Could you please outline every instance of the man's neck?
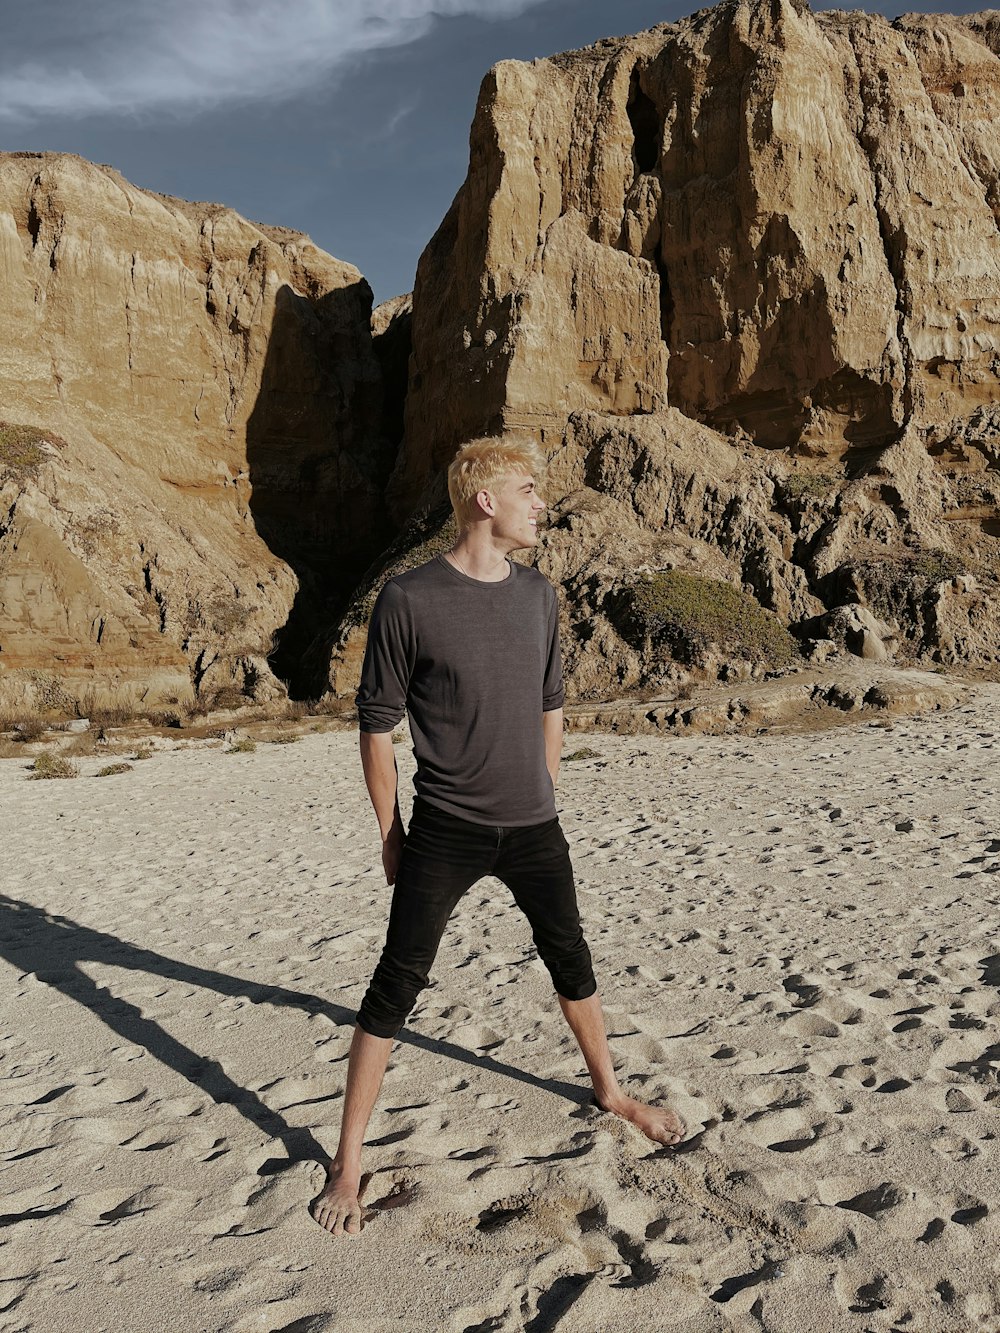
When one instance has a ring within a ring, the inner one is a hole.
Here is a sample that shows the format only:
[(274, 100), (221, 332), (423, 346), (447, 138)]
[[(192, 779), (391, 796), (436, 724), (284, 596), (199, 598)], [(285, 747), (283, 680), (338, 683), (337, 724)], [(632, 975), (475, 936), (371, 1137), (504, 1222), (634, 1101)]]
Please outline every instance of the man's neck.
[(446, 557), (460, 572), (473, 579), (484, 582), (499, 582), (510, 576), (509, 563), (505, 552), (494, 547), (491, 543), (472, 540), (466, 537), (460, 537)]

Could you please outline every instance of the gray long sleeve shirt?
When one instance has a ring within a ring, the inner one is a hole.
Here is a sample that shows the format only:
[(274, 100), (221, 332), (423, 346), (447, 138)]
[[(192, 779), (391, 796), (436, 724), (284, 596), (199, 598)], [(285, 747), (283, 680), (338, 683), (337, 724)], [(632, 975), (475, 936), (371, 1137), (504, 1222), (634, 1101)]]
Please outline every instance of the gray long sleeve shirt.
[(439, 555), (426, 564), (386, 581), (372, 613), (357, 705), (362, 732), (390, 732), (408, 712), (416, 762), (415, 792), (428, 802), (472, 823), (502, 826), (527, 826), (556, 817), (554, 794), (546, 763), (541, 713), (562, 707), (564, 696), (558, 638), (558, 606), (554, 587), (536, 569), (511, 563), (508, 578), (494, 583), (469, 578)]

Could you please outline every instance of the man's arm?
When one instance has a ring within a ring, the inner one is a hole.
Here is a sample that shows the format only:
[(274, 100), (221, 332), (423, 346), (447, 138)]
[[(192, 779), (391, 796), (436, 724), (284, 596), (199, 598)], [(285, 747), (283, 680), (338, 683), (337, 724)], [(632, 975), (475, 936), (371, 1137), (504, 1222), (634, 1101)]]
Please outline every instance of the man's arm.
[(388, 885), (394, 884), (404, 841), (404, 832), (399, 811), (397, 794), (398, 776), (391, 733), (371, 733), (361, 732), (360, 737), (360, 750), (366, 784), (379, 825), (382, 841), (382, 859)]
[(382, 835), (382, 860), (388, 884), (394, 884), (404, 840), (397, 798), (397, 771), (392, 742), (392, 730), (404, 715), (414, 651), (413, 627), (406, 596), (391, 578), (383, 588), (373, 609), (359, 687), (356, 698), (361, 735), (360, 748), (365, 779)]
[(557, 784), (563, 739), (563, 708), (558, 708), (542, 713), (542, 724), (544, 737), (546, 764), (554, 789)]

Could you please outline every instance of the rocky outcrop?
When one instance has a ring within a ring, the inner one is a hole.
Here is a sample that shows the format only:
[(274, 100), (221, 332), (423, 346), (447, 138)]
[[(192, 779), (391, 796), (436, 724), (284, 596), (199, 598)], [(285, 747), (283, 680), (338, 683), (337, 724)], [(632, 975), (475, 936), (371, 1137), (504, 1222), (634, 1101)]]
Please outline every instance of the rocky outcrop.
[[(777, 637), (754, 628), (761, 608), (796, 633), (802, 659), (816, 663), (852, 656), (878, 663), (931, 661), (941, 664), (1000, 661), (1000, 621), (997, 581), (983, 537), (954, 539), (954, 528), (997, 521), (951, 517), (948, 507), (962, 478), (948, 477), (913, 436), (903, 437), (871, 472), (847, 479), (732, 438), (670, 410), (631, 418), (584, 412), (569, 417), (562, 441), (550, 454), (547, 482), (550, 510), (531, 559), (561, 591), (564, 666), (569, 701), (579, 703), (637, 694), (650, 697), (698, 680), (752, 681), (792, 666)], [(446, 502), (417, 512), (389, 553), (358, 590), (334, 643), (329, 688), (342, 697), (353, 695), (364, 649), (367, 618), (383, 580), (447, 547), (455, 535)], [(635, 636), (621, 611), (628, 597), (667, 576), (682, 576), (687, 604), (687, 634)], [(1000, 477), (986, 471), (984, 466), (964, 477), (999, 510)], [(734, 603), (720, 607), (716, 591), (720, 582), (751, 594), (747, 612)]]
[(725, 686), (682, 692), (680, 697), (615, 700), (598, 704), (574, 703), (565, 710), (567, 731), (609, 731), (621, 734), (650, 734), (668, 732), (691, 735), (777, 732), (832, 727), (841, 723), (867, 721), (868, 725), (890, 727), (894, 716), (913, 716), (949, 709), (968, 698), (968, 689), (957, 679), (915, 669), (884, 670), (872, 665), (838, 663), (834, 673), (812, 666), (786, 678), (746, 683), (734, 694)]
[(623, 590), (670, 569), (744, 589), (796, 633), (804, 658), (822, 662), (837, 651), (875, 661), (1000, 662), (1000, 605), (993, 553), (995, 540), (979, 526), (991, 520), (952, 518), (955, 493), (967, 481), (1000, 513), (1000, 477), (983, 470), (958, 478), (942, 471), (912, 431), (885, 452), (872, 470), (851, 478), (805, 467), (781, 452), (739, 443), (674, 411), (627, 419), (591, 414), (570, 418), (564, 444), (552, 457), (550, 482), (556, 498), (535, 557), (541, 570), (563, 587), (566, 612), (564, 647), (572, 699), (661, 687), (672, 680), (756, 677), (783, 663), (726, 648), (742, 636), (719, 631), (713, 650), (699, 655), (631, 643), (614, 611)]
[[(380, 373), (370, 345), (370, 290), (357, 270), (326, 255), (300, 234), (248, 222), (228, 209), (167, 198), (135, 188), (113, 171), (66, 155), (0, 154), (0, 408), (0, 532), (0, 697), (32, 706), (59, 692), (66, 699), (127, 692), (150, 703), (233, 685), (253, 697), (281, 690), (270, 666), (293, 678), (302, 645), (332, 613), (387, 537), (380, 501), (393, 453), (381, 427)], [(33, 439), (27, 452), (11, 441)]]
[(471, 130), (469, 176), (417, 269), (406, 452), (395, 481), (397, 504), (404, 509), (459, 439), (506, 425), (528, 426), (542, 438), (558, 438), (571, 411), (587, 409), (626, 415), (673, 405), (689, 416), (764, 445), (837, 460), (889, 444), (906, 426), (942, 425), (996, 399), (1000, 382), (1000, 147), (995, 114), (1000, 87), (996, 17), (909, 16), (895, 21), (858, 13), (813, 14), (790, 0), (739, 0), (646, 33), (530, 64), (502, 62), (485, 79)]
[(440, 501), (442, 469), (461, 439), (511, 428), (530, 431), (547, 451), (552, 522), (535, 559), (566, 591), (567, 664), (572, 698), (654, 687), (686, 667), (708, 674), (758, 669), (721, 651), (674, 654), (623, 636), (612, 609), (637, 576), (680, 570), (736, 584), (794, 629), (807, 655), (847, 652), (873, 660), (1000, 661), (1000, 610), (995, 572), (1000, 551), (1000, 240), (1000, 34), (995, 15), (887, 18), (857, 13), (813, 14), (795, 0), (731, 0), (680, 22), (530, 64), (503, 62), (485, 77), (471, 131), (469, 175), (417, 268), (405, 442), (389, 487), (397, 521)]

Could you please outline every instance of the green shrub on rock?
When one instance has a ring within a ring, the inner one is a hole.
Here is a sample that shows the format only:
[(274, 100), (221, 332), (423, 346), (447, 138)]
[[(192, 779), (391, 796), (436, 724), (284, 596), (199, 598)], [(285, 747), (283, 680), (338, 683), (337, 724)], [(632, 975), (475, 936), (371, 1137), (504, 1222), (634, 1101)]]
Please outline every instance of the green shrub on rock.
[(624, 639), (640, 649), (648, 642), (654, 649), (664, 649), (676, 660), (688, 664), (699, 664), (714, 650), (721, 650), (732, 658), (779, 667), (791, 665), (799, 656), (796, 642), (777, 616), (761, 607), (755, 599), (727, 582), (673, 570), (660, 572), (628, 586), (616, 594), (609, 610)]

